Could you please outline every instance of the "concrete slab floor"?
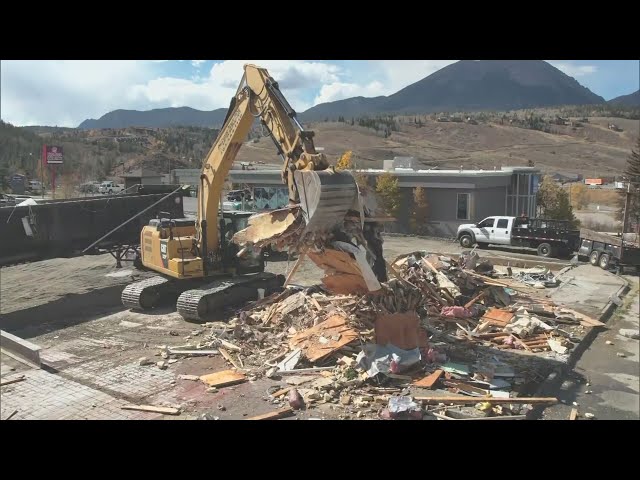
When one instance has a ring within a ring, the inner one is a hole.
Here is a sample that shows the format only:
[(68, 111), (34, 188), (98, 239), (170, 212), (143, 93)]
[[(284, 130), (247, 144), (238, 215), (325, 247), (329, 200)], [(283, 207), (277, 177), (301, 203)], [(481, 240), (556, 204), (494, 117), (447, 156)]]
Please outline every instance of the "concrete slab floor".
[(563, 403), (547, 408), (542, 417), (546, 419), (568, 419), (572, 408), (576, 408), (580, 415), (579, 419), (585, 419), (584, 413), (593, 414), (596, 419), (617, 420), (640, 420), (640, 380), (639, 341), (619, 335), (621, 329), (639, 330), (640, 303), (638, 277), (626, 277), (632, 285), (629, 293), (625, 298), (625, 303), (607, 323), (607, 330), (600, 333), (578, 361), (575, 368), (564, 381), (557, 396)]

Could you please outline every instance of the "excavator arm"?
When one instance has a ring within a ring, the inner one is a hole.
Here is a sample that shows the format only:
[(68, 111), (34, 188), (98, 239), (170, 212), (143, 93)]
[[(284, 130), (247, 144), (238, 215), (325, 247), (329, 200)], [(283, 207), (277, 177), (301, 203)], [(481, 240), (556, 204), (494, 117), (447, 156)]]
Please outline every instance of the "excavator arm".
[(203, 258), (207, 258), (208, 252), (215, 252), (219, 243), (219, 228), (217, 222), (219, 204), (224, 182), (242, 144), (246, 139), (254, 121), (258, 117), (274, 143), (283, 161), (282, 178), (288, 187), (290, 204), (300, 203), (308, 226), (313, 226), (314, 230), (331, 227), (353, 206), (357, 193), (354, 179), (349, 172), (333, 172), (324, 154), (316, 152), (313, 141), (314, 132), (305, 130), (296, 118), (296, 113), (279, 90), (278, 84), (265, 69), (252, 65), (245, 65), (243, 78), (231, 104), (221, 131), (203, 163), (200, 178), (200, 188), (196, 228), (196, 246)]

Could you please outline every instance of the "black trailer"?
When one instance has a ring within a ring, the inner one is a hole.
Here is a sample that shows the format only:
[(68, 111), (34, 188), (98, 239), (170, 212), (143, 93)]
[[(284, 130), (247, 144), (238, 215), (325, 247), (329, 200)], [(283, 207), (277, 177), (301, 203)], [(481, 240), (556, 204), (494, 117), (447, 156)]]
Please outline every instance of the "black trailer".
[[(172, 218), (184, 218), (183, 197), (186, 193), (177, 185), (150, 186), (139, 186), (136, 193), (120, 195), (91, 197), (60, 200), (38, 201), (36, 205), (0, 207), (0, 237), (2, 245), (0, 249), (0, 266), (58, 257), (67, 257), (81, 254), (107, 252), (112, 253), (119, 264), (127, 252), (138, 247), (142, 227), (165, 211)], [(89, 251), (83, 252), (89, 246), (93, 247)]]
[(615, 237), (583, 228), (580, 231), (580, 246), (578, 250), (578, 256), (587, 258), (592, 265), (599, 266), (604, 270), (615, 269), (620, 273), (627, 267), (635, 267), (636, 271), (640, 271), (640, 249), (637, 245), (633, 245), (624, 241), (622, 237)]

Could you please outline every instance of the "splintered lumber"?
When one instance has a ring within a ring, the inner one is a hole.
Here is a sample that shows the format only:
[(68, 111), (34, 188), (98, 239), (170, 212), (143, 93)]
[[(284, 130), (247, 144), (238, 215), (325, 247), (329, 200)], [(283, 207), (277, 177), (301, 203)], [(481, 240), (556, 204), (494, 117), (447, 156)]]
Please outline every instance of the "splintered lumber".
[(162, 407), (147, 405), (125, 405), (120, 408), (126, 410), (145, 411), (143, 412), (159, 413), (169, 415), (180, 415), (180, 410), (176, 408), (170, 407)]
[(572, 408), (571, 412), (570, 413), (569, 420), (576, 420), (578, 416), (578, 411), (576, 408)]
[(488, 291), (488, 289), (482, 291), (474, 297), (468, 302), (464, 305), (464, 308), (468, 309), (481, 299)]
[(290, 346), (292, 349), (301, 348), (309, 361), (314, 362), (319, 360), (340, 349), (358, 338), (358, 333), (346, 325), (347, 319), (340, 315), (334, 314), (324, 321), (311, 328), (297, 334), (290, 340)]
[(289, 392), (293, 387), (287, 387), (282, 389), (281, 389), (269, 395), (272, 397), (275, 398), (281, 397), (280, 396), (285, 394)]
[(444, 371), (439, 369), (435, 371), (429, 375), (419, 380), (413, 382), (412, 386), (416, 387), (425, 388), (432, 388), (439, 378), (443, 375)]
[(222, 356), (228, 361), (238, 370), (243, 370), (243, 367), (233, 358), (229, 352), (228, 352), (223, 348), (219, 348), (219, 351)]
[(302, 263), (306, 255), (306, 251), (301, 251), (298, 258), (292, 269), (287, 276), (283, 286), (285, 287), (289, 284), (297, 270)]
[(554, 404), (558, 402), (557, 398), (553, 397), (525, 397), (503, 398), (499, 398), (487, 396), (483, 397), (453, 396), (417, 396), (414, 400), (429, 403), (443, 403), (466, 404), (471, 404), (487, 402), (493, 404), (503, 404), (507, 403), (512, 404)]
[(283, 409), (263, 414), (248, 418), (245, 420), (273, 420), (293, 415), (293, 409), (290, 407), (288, 407)]
[(568, 313), (574, 315), (580, 322), (583, 326), (600, 327), (606, 326), (604, 325), (606, 324), (602, 322), (586, 315), (569, 308), (559, 307), (559, 313)]
[(201, 376), (200, 380), (211, 387), (222, 387), (244, 382), (246, 381), (246, 377), (244, 374), (231, 370), (225, 370)]

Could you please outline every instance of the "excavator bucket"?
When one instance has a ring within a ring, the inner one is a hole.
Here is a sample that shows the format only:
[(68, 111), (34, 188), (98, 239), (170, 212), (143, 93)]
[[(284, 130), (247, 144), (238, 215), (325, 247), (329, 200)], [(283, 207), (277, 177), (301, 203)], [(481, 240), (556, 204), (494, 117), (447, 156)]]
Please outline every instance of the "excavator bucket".
[(300, 205), (303, 211), (306, 224), (305, 232), (326, 231), (343, 222), (346, 213), (352, 209), (358, 210), (356, 201), (358, 197), (357, 187), (354, 176), (348, 171), (336, 172), (332, 170), (312, 171), (296, 170), (293, 176), (299, 193)]

